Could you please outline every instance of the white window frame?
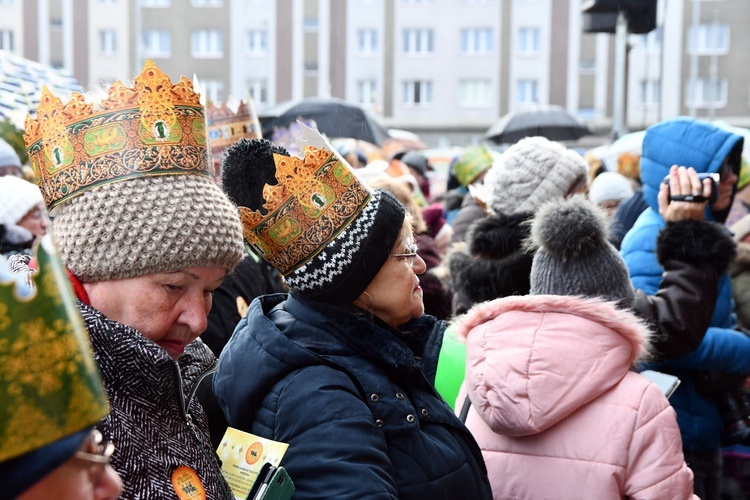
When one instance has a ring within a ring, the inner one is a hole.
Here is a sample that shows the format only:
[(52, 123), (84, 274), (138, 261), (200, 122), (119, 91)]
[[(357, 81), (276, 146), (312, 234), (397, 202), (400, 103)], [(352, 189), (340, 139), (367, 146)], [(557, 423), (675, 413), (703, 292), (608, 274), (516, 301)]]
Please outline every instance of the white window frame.
[(406, 55), (421, 55), (432, 54), (434, 51), (434, 30), (430, 28), (405, 28), (402, 32), (402, 52)]
[(459, 81), (459, 106), (466, 108), (487, 108), (491, 106), (493, 94), (492, 87), (492, 81), (489, 79), (467, 79)]
[(268, 94), (268, 83), (266, 79), (251, 79), (246, 82), (248, 93), (257, 107), (265, 106), (269, 103)]
[(212, 79), (207, 80), (201, 80), (200, 83), (203, 90), (203, 96), (204, 94), (208, 102), (219, 103), (223, 102), (224, 98), (224, 82), (220, 80)]
[(540, 54), (540, 29), (537, 27), (521, 27), (518, 32), (518, 54), (522, 56), (536, 56)]
[(688, 54), (707, 55), (720, 55), (727, 54), (730, 48), (731, 32), (731, 28), (727, 23), (711, 23), (701, 24), (696, 27), (691, 26), (689, 31), (688, 50)]
[(0, 50), (4, 50), (12, 52), (15, 50), (15, 45), (14, 43), (15, 39), (15, 35), (13, 29), (2, 29), (0, 32)]
[[(727, 79), (721, 79), (715, 80), (708, 78), (699, 78), (695, 80), (688, 80), (686, 84), (686, 106), (689, 108), (711, 108), (716, 109), (726, 107), (727, 103), (728, 87)], [(708, 85), (718, 85), (718, 100), (709, 101), (705, 99)]]
[(98, 32), (99, 48), (99, 54), (103, 56), (113, 56), (117, 54), (118, 50), (118, 34), (116, 29), (103, 29)]
[(639, 81), (639, 102), (642, 107), (658, 107), (661, 97), (661, 83), (659, 79), (650, 79), (644, 78)]
[[(433, 101), (433, 82), (430, 80), (404, 80), (402, 83), (402, 105), (409, 107), (427, 107), (431, 105)], [(414, 98), (419, 94), (419, 99)]]
[(153, 8), (167, 8), (171, 6), (171, 0), (139, 0), (142, 7)]
[(357, 80), (357, 102), (363, 107), (367, 109), (373, 109), (376, 102), (377, 90), (377, 81), (374, 79)]
[[(539, 82), (537, 79), (529, 78), (523, 78), (516, 81), (517, 96), (517, 103), (520, 105), (526, 105), (539, 104)], [(526, 95), (530, 93), (530, 97)]]
[(268, 31), (261, 28), (249, 29), (247, 32), (247, 54), (254, 56), (264, 56), (268, 54)]
[(159, 58), (166, 58), (171, 57), (171, 33), (167, 30), (161, 29), (143, 30), (143, 39), (144, 53), (146, 57)]
[(191, 56), (196, 59), (215, 59), (224, 57), (223, 38), (223, 33), (219, 30), (196, 30), (191, 33)]
[(460, 31), (460, 50), (463, 55), (482, 55), (491, 54), (494, 50), (495, 41), (494, 38), (494, 29), (487, 27), (473, 27), (469, 28), (462, 28)]
[(357, 30), (357, 53), (360, 55), (373, 55), (378, 53), (378, 31), (373, 28), (362, 28)]
[(198, 8), (204, 8), (223, 7), (223, 0), (191, 0), (191, 6)]

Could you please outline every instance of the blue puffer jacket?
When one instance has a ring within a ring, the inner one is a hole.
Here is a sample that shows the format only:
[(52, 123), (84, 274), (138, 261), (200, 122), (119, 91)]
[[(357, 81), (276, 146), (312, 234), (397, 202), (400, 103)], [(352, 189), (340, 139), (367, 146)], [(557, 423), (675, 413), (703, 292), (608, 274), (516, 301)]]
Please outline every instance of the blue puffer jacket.
[[(694, 167), (699, 172), (718, 173), (727, 155), (732, 155), (738, 166), (743, 142), (742, 137), (699, 120), (681, 117), (656, 124), (648, 129), (644, 140), (641, 161), (641, 177), (645, 199), (649, 205), (623, 240), (621, 251), (629, 270), (634, 287), (653, 295), (658, 290), (663, 270), (656, 258), (657, 235), (665, 223), (659, 214), (657, 197), (661, 181), (668, 174), (670, 166), (674, 164)], [(699, 348), (688, 356), (658, 363), (657, 368), (677, 375), (683, 382), (670, 400), (676, 411), (685, 449), (698, 450), (718, 449), (721, 444), (722, 421), (716, 406), (695, 392), (690, 371), (714, 369), (720, 371), (745, 374), (750, 372), (750, 338), (734, 330), (735, 322), (730, 279), (728, 274), (720, 278), (718, 299), (712, 322)], [(706, 219), (715, 220), (715, 215), (707, 208)], [(717, 217), (727, 216), (725, 212)]]
[(222, 353), (214, 388), (231, 426), (290, 445), (282, 462), (296, 486), (295, 498), (427, 498), (431, 499), (492, 498), (481, 453), (472, 436), (432, 387), (444, 324), (427, 315), (402, 327), (400, 337), (359, 314), (293, 295), (278, 294), (256, 298)]

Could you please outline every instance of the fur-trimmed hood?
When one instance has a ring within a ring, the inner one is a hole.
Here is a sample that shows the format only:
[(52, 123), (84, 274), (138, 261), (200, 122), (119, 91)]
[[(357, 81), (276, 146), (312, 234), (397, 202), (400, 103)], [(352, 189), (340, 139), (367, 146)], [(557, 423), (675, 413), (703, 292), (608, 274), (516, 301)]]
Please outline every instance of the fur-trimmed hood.
[(619, 383), (635, 363), (648, 357), (650, 333), (646, 326), (631, 312), (616, 308), (613, 302), (581, 297), (536, 295), (521, 297), (508, 297), (477, 305), (464, 316), (457, 318), (457, 332), (467, 340), (467, 372), (466, 385), (470, 398), (482, 417), (496, 433), (513, 436), (529, 435), (544, 431)]

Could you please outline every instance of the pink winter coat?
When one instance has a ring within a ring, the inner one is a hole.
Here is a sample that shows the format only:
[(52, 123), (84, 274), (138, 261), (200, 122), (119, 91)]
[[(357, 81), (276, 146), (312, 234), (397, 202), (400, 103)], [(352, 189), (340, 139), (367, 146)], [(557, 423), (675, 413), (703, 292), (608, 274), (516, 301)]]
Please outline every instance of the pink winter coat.
[(613, 304), (596, 299), (539, 295), (504, 298), (477, 305), (459, 321), (458, 332), (467, 338), (467, 375), (456, 407), (460, 412), (467, 390), (472, 404), (466, 423), (482, 449), (495, 498), (500, 499), (673, 499), (693, 499), (693, 474), (684, 461), (680, 434), (673, 409), (658, 387), (630, 369), (634, 362), (646, 353), (649, 333), (633, 314), (615, 308)]

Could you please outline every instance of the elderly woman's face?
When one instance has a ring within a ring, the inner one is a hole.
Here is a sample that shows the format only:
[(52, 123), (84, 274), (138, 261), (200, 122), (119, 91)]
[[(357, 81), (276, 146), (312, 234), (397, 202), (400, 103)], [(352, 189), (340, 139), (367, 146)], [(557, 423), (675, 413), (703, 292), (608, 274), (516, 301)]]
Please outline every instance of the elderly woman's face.
[(207, 318), (212, 302), (212, 294), (221, 284), (228, 270), (218, 266), (185, 268), (174, 272), (161, 273), (126, 279), (87, 283), (83, 285), (89, 297), (91, 305), (109, 318), (138, 330), (142, 335), (160, 345), (175, 360), (181, 356), (187, 344), (196, 339), (207, 327)]
[(417, 275), (425, 272), (427, 266), (420, 256), (411, 257), (398, 255), (415, 253), (417, 249), (410, 225), (405, 223), (388, 259), (365, 291), (354, 303), (359, 307), (369, 311), (392, 327), (397, 327), (411, 320), (424, 314), (423, 295), (422, 289)]

